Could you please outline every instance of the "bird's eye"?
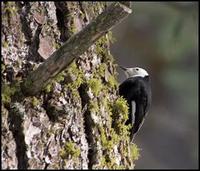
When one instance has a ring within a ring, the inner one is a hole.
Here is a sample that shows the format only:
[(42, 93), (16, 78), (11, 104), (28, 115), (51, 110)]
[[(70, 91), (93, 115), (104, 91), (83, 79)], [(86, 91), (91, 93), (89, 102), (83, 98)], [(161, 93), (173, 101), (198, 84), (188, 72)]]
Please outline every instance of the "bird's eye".
[(138, 67), (137, 69), (136, 67), (136, 71), (139, 71)]

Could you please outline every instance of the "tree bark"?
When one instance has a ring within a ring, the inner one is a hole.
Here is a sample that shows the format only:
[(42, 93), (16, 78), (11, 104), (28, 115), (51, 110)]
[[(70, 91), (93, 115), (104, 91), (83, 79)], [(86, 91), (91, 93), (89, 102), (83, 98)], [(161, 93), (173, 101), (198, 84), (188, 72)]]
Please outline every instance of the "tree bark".
[(58, 49), (75, 34), (80, 31), (102, 12), (107, 6), (105, 2), (2, 2), (2, 79), (2, 156), (2, 169), (73, 169), (134, 168), (134, 161), (138, 156), (138, 151), (136, 145), (130, 145), (129, 132), (129, 126), (124, 125), (128, 115), (128, 108), (125, 100), (118, 96), (117, 90), (118, 84), (116, 80), (116, 65), (109, 49), (112, 36), (110, 32), (91, 45), (89, 49), (72, 62), (69, 67), (65, 69), (49, 82), (47, 86), (35, 96), (21, 98), (19, 93), (12, 97), (16, 90), (23, 80), (26, 79), (31, 72), (36, 70), (41, 65)]
[(91, 46), (95, 42), (102, 36), (106, 34), (111, 28), (122, 20), (126, 16), (131, 13), (131, 9), (122, 4), (118, 3), (113, 3), (105, 10), (99, 15), (98, 15), (96, 19), (91, 22), (84, 28), (76, 34), (70, 37), (70, 39), (65, 43), (56, 51), (41, 65), (32, 73), (28, 77), (23, 84), (23, 92), (28, 95), (34, 95), (42, 89), (48, 82), (52, 78), (59, 73), (69, 65), (73, 60), (77, 58)]

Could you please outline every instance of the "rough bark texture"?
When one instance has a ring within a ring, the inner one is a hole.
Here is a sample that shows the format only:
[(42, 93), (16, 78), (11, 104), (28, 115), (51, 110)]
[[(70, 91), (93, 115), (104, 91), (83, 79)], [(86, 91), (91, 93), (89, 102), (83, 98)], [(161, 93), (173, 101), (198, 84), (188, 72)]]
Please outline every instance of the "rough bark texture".
[(33, 72), (32, 72), (24, 82), (22, 88), (24, 94), (29, 95), (34, 95), (42, 89), (48, 83), (51, 78), (53, 78), (69, 65), (70, 63), (81, 55), (95, 42), (101, 37), (107, 33), (113, 26), (119, 23), (123, 19), (131, 13), (131, 9), (124, 5), (120, 3), (113, 3), (107, 8), (91, 22), (89, 24), (76, 34), (72, 36), (56, 51), (41, 65)]
[(129, 127), (124, 125), (127, 118), (127, 108), (126, 101), (117, 95), (116, 66), (109, 50), (109, 46), (111, 39), (110, 32), (95, 43), (83, 54), (76, 60), (72, 62), (69, 68), (56, 76), (37, 96), (22, 98), (20, 92), (14, 97), (12, 96), (16, 91), (22, 80), (26, 78), (30, 72), (35, 70), (57, 49), (74, 34), (81, 30), (105, 9), (107, 3), (101, 2), (2, 2), (2, 63), (1, 67), (2, 77), (2, 104), (1, 108), (2, 118), (2, 144), (1, 148), (2, 152), (1, 159), (3, 169), (13, 168), (30, 169), (65, 169), (126, 168), (134, 168), (134, 160), (138, 158), (137, 146), (129, 144)]

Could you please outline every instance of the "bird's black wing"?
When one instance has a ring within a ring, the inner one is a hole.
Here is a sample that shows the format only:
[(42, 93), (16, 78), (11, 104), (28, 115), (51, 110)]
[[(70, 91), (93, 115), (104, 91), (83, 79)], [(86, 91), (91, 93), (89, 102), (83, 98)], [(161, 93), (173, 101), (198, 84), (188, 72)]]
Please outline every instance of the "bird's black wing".
[(131, 124), (132, 126), (134, 122), (133, 121), (134, 117), (135, 119), (134, 113), (131, 112), (134, 110), (136, 110), (132, 108), (137, 106), (132, 106), (132, 101), (134, 101), (133, 97), (135, 93), (134, 90), (135, 92), (135, 83), (136, 79), (134, 78), (130, 78), (126, 80), (119, 86), (119, 95), (120, 95), (126, 99), (129, 106), (129, 116), (127, 121), (126, 124)]
[[(127, 101), (129, 105), (129, 118), (128, 123), (129, 123), (133, 124), (131, 121), (132, 121), (132, 118), (136, 118), (134, 120), (133, 130), (132, 128), (131, 134), (131, 138), (132, 140), (135, 134), (140, 128), (144, 120), (145, 115), (147, 112), (150, 105), (151, 97), (151, 92), (149, 82), (149, 77), (143, 77), (145, 78), (139, 77), (133, 77), (135, 78), (130, 78), (125, 81), (120, 85), (119, 90), (119, 94), (123, 96)], [(134, 101), (136, 105), (135, 113), (132, 113), (132, 107), (131, 102)]]
[(139, 130), (144, 122), (145, 116), (147, 114), (151, 101), (151, 91), (150, 87), (149, 78), (140, 78), (135, 81), (135, 84), (138, 86), (135, 89), (134, 99), (136, 103), (135, 120), (131, 135), (132, 139), (132, 141), (135, 135)]

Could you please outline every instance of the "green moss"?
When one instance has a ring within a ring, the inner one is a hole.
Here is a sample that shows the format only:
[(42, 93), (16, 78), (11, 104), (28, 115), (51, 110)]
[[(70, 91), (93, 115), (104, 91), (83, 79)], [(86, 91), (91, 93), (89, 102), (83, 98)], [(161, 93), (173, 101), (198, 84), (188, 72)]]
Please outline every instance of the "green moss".
[(34, 107), (40, 104), (40, 102), (36, 97), (32, 97), (32, 104)]
[(10, 103), (11, 101), (11, 95), (13, 94), (13, 90), (7, 85), (8, 86), (5, 86), (1, 89), (3, 89), (2, 98), (3, 103)]
[(81, 152), (80, 149), (81, 148), (78, 148), (76, 144), (70, 141), (71, 142), (66, 142), (63, 149), (61, 149), (60, 154), (60, 155), (62, 159), (67, 159), (70, 155), (72, 158), (76, 158), (79, 157)]
[(70, 65), (68, 70), (70, 71), (68, 72), (72, 72), (77, 75), (79, 72), (79, 70), (74, 60)]
[(96, 48), (96, 53), (99, 55), (103, 56), (107, 54), (106, 50), (99, 45), (97, 45)]
[(17, 9), (15, 3), (16, 2), (6, 2), (5, 4), (5, 8), (2, 10), (5, 12), (7, 12), (12, 15), (16, 15), (17, 11)]
[(60, 157), (63, 159), (67, 159), (68, 158), (68, 154), (66, 153), (65, 149), (61, 149), (59, 153)]
[(83, 71), (78, 68), (75, 62), (72, 62), (68, 69), (67, 69), (63, 71), (57, 75), (56, 76), (53, 80), (51, 80), (43, 90), (47, 93), (51, 92), (53, 88), (55, 82), (57, 82), (63, 84), (66, 89), (70, 90), (73, 96), (75, 97), (79, 97), (79, 93), (77, 89), (78, 89), (83, 82), (84, 76)]
[(3, 41), (2, 44), (4, 48), (8, 48), (8, 42), (7, 41)]
[(124, 122), (128, 119), (128, 106), (127, 101), (122, 97), (120, 97), (114, 102), (113, 107), (113, 112), (116, 116), (120, 118), (120, 117), (123, 118)]
[(111, 133), (112, 140), (114, 144), (118, 144), (121, 138), (122, 138), (124, 137), (119, 136), (113, 128), (111, 128), (110, 135)]
[(104, 36), (102, 36), (99, 40), (95, 42), (96, 48), (96, 53), (103, 56), (107, 54), (108, 54), (108, 52), (105, 48), (105, 44), (106, 45), (108, 41), (106, 35)]
[(104, 167), (106, 166), (106, 160), (104, 156), (102, 158), (101, 156), (100, 165)]
[(57, 82), (59, 82), (64, 81), (65, 76), (64, 78), (65, 73), (63, 72), (62, 72), (58, 74), (57, 75), (54, 80)]
[(49, 83), (44, 89), (45, 92), (48, 93), (52, 91), (52, 83)]
[(71, 92), (72, 96), (76, 98), (80, 98), (78, 89), (80, 86), (80, 85), (84, 83), (85, 79), (83, 71), (79, 69), (75, 61), (73, 62), (72, 62), (68, 69), (63, 72), (65, 76), (65, 78), (66, 78), (64, 82), (65, 82), (64, 86), (66, 90), (67, 92), (67, 90)]
[(108, 62), (113, 63), (115, 62), (115, 60), (111, 54), (109, 54), (105, 56), (102, 61), (104, 62)]
[(65, 88), (66, 86), (71, 92), (73, 97), (78, 98), (79, 98), (79, 94), (78, 89), (83, 82), (83, 81), (82, 77), (78, 77), (76, 80), (71, 83), (67, 84), (66, 84)]
[(114, 129), (112, 128), (110, 128), (109, 137), (108, 135), (105, 131), (105, 130), (106, 129), (101, 126), (98, 127), (100, 133), (100, 137), (103, 149), (107, 151), (108, 153), (108, 151), (112, 151), (115, 144), (116, 145), (118, 144), (120, 140), (120, 136), (117, 134), (116, 133)]
[(114, 167), (112, 168), (119, 170), (123, 169), (123, 170), (127, 169), (128, 171), (128, 168), (123, 165), (114, 165)]
[[(116, 144), (117, 146), (120, 142), (121, 141), (125, 141), (129, 142), (130, 140), (129, 135), (130, 133), (129, 132), (130, 126), (125, 125), (125, 122), (128, 118), (128, 108), (126, 100), (125, 100), (121, 97), (112, 102), (109, 103), (108, 100), (104, 99), (105, 100), (101, 99), (101, 104), (104, 105), (105, 108), (109, 115), (107, 118), (108, 119), (109, 117), (113, 119), (111, 119), (112, 124), (105, 129), (103, 126), (98, 126), (98, 127), (100, 134), (100, 138), (103, 150), (106, 151), (105, 154), (109, 154), (111, 158), (113, 149)], [(113, 162), (106, 160), (106, 166), (108, 166), (108, 168), (118, 168), (118, 167), (115, 162)], [(123, 153), (127, 153), (128, 149), (124, 149), (127, 150)]]
[(78, 7), (74, 4), (73, 3), (69, 3), (68, 5), (67, 3), (68, 9), (70, 9), (68, 12), (64, 13), (65, 17), (64, 18), (68, 21), (69, 25), (68, 23), (68, 29), (67, 31), (69, 35), (69, 37), (76, 33), (77, 31), (77, 29), (75, 23), (75, 18), (76, 16), (73, 11)]
[(108, 86), (112, 88), (117, 88), (118, 84), (118, 83), (115, 77), (111, 75), (110, 75), (108, 79)]
[(139, 156), (140, 156), (139, 151), (140, 150), (137, 146), (136, 144), (130, 144), (130, 148), (131, 156), (132, 160), (138, 160)]
[(80, 86), (83, 82), (83, 77), (80, 73), (80, 75), (78, 75), (76, 80), (73, 82), (72, 86), (77, 89), (77, 88), (81, 87)]
[[(74, 22), (73, 20), (69, 28), (70, 34), (73, 34), (77, 32), (77, 30)], [(74, 18), (73, 19), (74, 21)]]
[(109, 32), (107, 35), (103, 36), (96, 42), (95, 41), (96, 49), (96, 53), (102, 58), (102, 62), (106, 63), (108, 62), (112, 62), (112, 63), (114, 62), (114, 58), (113, 57), (109, 52), (107, 49), (108, 49), (108, 45), (107, 45), (109, 41), (113, 40), (112, 32)]
[(109, 168), (113, 168), (113, 166), (115, 163), (115, 161), (113, 157), (112, 159), (109, 155), (105, 155), (105, 160), (106, 164), (108, 167)]
[(125, 125), (126, 120), (127, 122), (128, 116), (128, 108), (126, 100), (121, 97), (117, 99), (114, 103), (110, 103), (110, 105), (112, 112), (112, 117), (111, 115), (113, 122), (113, 127), (117, 134), (119, 134), (119, 135), (124, 137), (124, 140), (130, 141), (129, 138), (130, 130), (129, 132), (131, 125), (129, 124), (130, 125)]
[(2, 87), (2, 102), (6, 104), (9, 104), (11, 101), (12, 96), (19, 90), (19, 85), (17, 84), (11, 84), (13, 85), (7, 84), (3, 84)]
[(70, 76), (75, 78), (76, 79), (72, 81), (72, 84), (73, 88), (77, 88), (82, 84), (84, 77), (83, 71), (78, 68), (76, 63), (74, 61), (70, 66), (68, 70), (68, 72)]
[(103, 108), (107, 109), (105, 110), (109, 112), (109, 108), (110, 109), (108, 105), (109, 105), (107, 97), (101, 97), (100, 100), (101, 105), (105, 107)]
[(61, 46), (61, 44), (55, 41), (53, 44), (53, 46), (55, 49), (59, 49)]
[(103, 168), (107, 167), (105, 168), (112, 169), (118, 169), (122, 168), (117, 165), (114, 157), (110, 157), (107, 153), (107, 155), (105, 155), (101, 158), (100, 163), (102, 164), (100, 164)]
[(108, 138), (103, 127), (98, 128), (100, 129), (100, 134), (101, 132), (100, 136), (103, 149), (109, 151), (113, 150), (114, 145), (118, 143), (119, 141), (118, 142), (119, 138), (118, 136), (113, 130), (113, 133), (112, 131), (110, 135)]
[(102, 87), (103, 87), (102, 83), (100, 79), (98, 79), (92, 78), (94, 79), (90, 79), (88, 82), (88, 85), (91, 89), (95, 96), (98, 96), (100, 91), (101, 91)]
[(88, 108), (90, 112), (93, 112), (98, 113), (99, 109), (98, 102), (96, 101), (90, 101)]
[(101, 77), (105, 77), (105, 72), (107, 69), (107, 67), (105, 63), (101, 63), (103, 64), (99, 65), (98, 69), (97, 69), (95, 74), (97, 74), (101, 76)]
[(111, 149), (113, 146), (113, 144), (111, 140), (107, 140), (109, 139), (106, 137), (105, 131), (103, 127), (99, 127), (100, 132), (100, 136), (103, 148), (107, 150)]

